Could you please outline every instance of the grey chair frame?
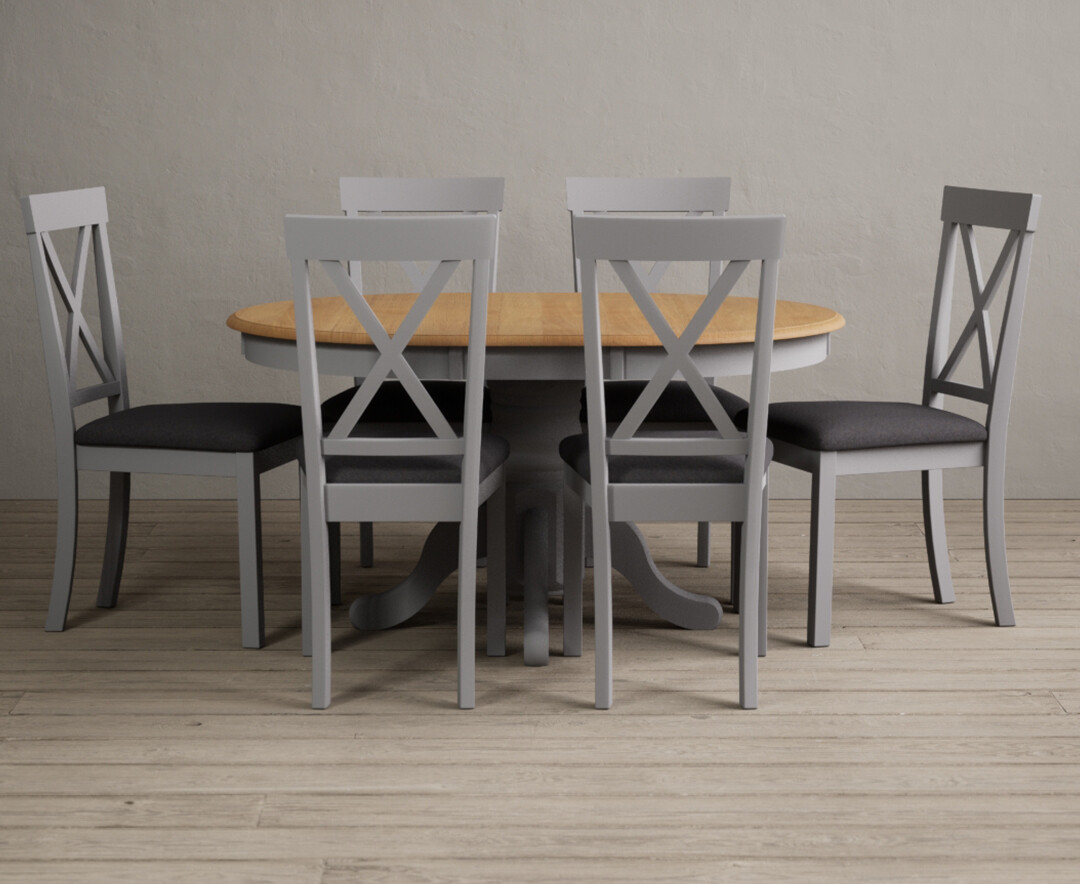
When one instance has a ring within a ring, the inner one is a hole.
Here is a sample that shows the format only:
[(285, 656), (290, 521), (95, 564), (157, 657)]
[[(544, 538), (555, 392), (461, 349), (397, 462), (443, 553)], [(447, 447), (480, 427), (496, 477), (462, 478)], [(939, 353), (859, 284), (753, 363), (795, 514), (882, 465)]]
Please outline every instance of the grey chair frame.
[[(692, 217), (704, 215), (724, 216), (730, 209), (731, 177), (669, 177), (647, 178), (615, 177), (571, 177), (566, 179), (567, 205), (571, 218), (571, 239), (576, 218), (587, 214), (632, 213), (677, 213)], [(709, 522), (698, 524), (697, 543), (697, 563), (700, 568), (709, 567), (711, 559), (711, 543)], [(648, 270), (639, 264), (637, 269), (648, 286), (657, 286), (668, 267), (668, 262), (658, 262)], [(723, 262), (712, 261), (709, 270), (709, 286), (713, 286), (723, 269)], [(575, 291), (580, 291), (580, 264), (575, 249), (573, 261)], [(733, 532), (733, 547), (738, 542), (737, 533)], [(733, 600), (735, 596), (735, 582), (733, 573)]]
[[(149, 473), (233, 477), (236, 481), (238, 511), (242, 646), (256, 649), (264, 644), (260, 495), (260, 474), (297, 458), (299, 442), (295, 439), (255, 452), (228, 452), (82, 445), (75, 442), (77, 407), (105, 399), (111, 414), (129, 408), (130, 402), (119, 312), (107, 229), (108, 215), (104, 187), (24, 196), (22, 205), (31, 256), (54, 425), (58, 487), (56, 552), (46, 631), (64, 630), (71, 598), (77, 541), (80, 469), (110, 472), (106, 543), (97, 600), (98, 607), (113, 608), (117, 603), (126, 545), (132, 473)], [(99, 309), (101, 342), (97, 341), (83, 312), (83, 296), (92, 246)], [(50, 235), (67, 229), (78, 229), (74, 266), (68, 278)], [(94, 385), (79, 388), (77, 374), (81, 343), (99, 379)], [(63, 321), (58, 311), (57, 296), (67, 311)]]
[[(587, 396), (589, 481), (567, 464), (565, 471), (566, 489), (591, 507), (594, 566), (596, 653), (596, 708), (610, 708), (613, 698), (610, 522), (655, 521), (730, 521), (743, 523), (739, 637), (739, 697), (742, 708), (756, 708), (758, 702), (759, 606), (767, 591), (759, 567), (767, 541), (767, 419), (778, 267), (783, 249), (784, 216), (672, 218), (655, 219), (583, 216), (574, 224), (575, 253), (582, 263), (582, 292)], [(606, 420), (597, 269), (599, 261), (609, 262), (660, 338), (666, 352), (640, 396), (617, 427)], [(760, 264), (757, 317), (747, 430), (738, 431), (691, 358), (691, 349), (747, 267)], [(711, 286), (698, 311), (679, 335), (665, 321), (634, 261), (723, 261), (726, 269)], [(742, 483), (609, 483), (608, 455), (666, 456), (723, 455), (745, 457)], [(678, 373), (687, 381), (709, 418), (716, 433), (672, 431), (658, 436), (644, 428), (644, 420), (667, 384)], [(566, 620), (580, 619), (583, 569), (580, 523), (566, 526)], [(581, 513), (581, 507), (567, 506), (568, 513)]]
[[(488, 520), (488, 607), (496, 612), (505, 611), (505, 504), (502, 465), (480, 482), (480, 460), (487, 310), (497, 222), (493, 215), (402, 217), (325, 217), (289, 215), (285, 220), (285, 242), (292, 269), (304, 437), (302, 497), (304, 577), (303, 588), (305, 629), (310, 629), (312, 652), (312, 707), (325, 709), (331, 701), (330, 577), (329, 523), (348, 521), (460, 522), (458, 584), (458, 707), (475, 706), (475, 601), (479, 505), (490, 499), (492, 505)], [(469, 338), (465, 369), (466, 394), (464, 423), (460, 432), (450, 425), (420, 381), (405, 354), (409, 340), (461, 261), (472, 262)], [(321, 267), (352, 309), (379, 352), (379, 359), (333, 427), (324, 430), (311, 303), (310, 274), (313, 266)], [(412, 483), (346, 484), (326, 482), (326, 457), (448, 455), (462, 456), (461, 483)], [(396, 333), (391, 338), (368, 305), (360, 279), (345, 272), (350, 261), (433, 261), (417, 300)], [(394, 374), (433, 430), (432, 438), (354, 436), (364, 411), (383, 380)]]
[[(492, 214), (496, 219), (496, 242), (490, 287), (495, 292), (497, 281), (499, 222), (504, 203), (505, 179), (501, 177), (414, 178), (408, 177), (342, 177), (339, 181), (341, 209), (348, 218), (391, 213), (419, 213)], [(372, 567), (374, 555), (373, 525), (363, 522), (360, 526), (361, 567)], [(425, 270), (414, 261), (406, 261), (401, 264), (411, 282), (418, 290), (423, 284)], [(349, 265), (349, 274), (362, 284), (361, 263), (356, 260)], [(331, 546), (338, 551), (340, 539), (332, 532)]]
[[(817, 451), (775, 439), (775, 461), (812, 474), (812, 497), (807, 642), (814, 647), (829, 645), (831, 628), (836, 481), (838, 476), (920, 470), (926, 542), (934, 597), (939, 604), (955, 601), (946, 540), (942, 470), (963, 467), (983, 468), (983, 518), (985, 555), (994, 617), (998, 626), (1015, 625), (1007, 565), (1004, 511), (1005, 452), (1022, 314), (1041, 199), (1039, 195), (945, 186), (940, 217), (943, 224), (924, 375), (922, 405), (944, 409), (946, 395), (986, 405), (985, 423), (988, 439), (984, 442), (932, 444), (839, 451)], [(973, 298), (972, 314), (953, 344), (949, 329), (960, 246)], [(980, 227), (1008, 230), (1007, 238), (989, 277), (984, 278), (973, 231)], [(975, 386), (954, 382), (953, 375), (972, 342), (978, 340), (982, 384)], [(987, 309), (1003, 285), (1007, 289), (999, 336), (995, 348)]]

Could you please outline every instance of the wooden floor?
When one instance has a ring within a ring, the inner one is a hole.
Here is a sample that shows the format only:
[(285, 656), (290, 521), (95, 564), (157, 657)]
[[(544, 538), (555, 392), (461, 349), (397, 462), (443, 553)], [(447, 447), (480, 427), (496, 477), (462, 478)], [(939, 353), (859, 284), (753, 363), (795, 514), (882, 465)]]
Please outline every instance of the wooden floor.
[[(1080, 870), (1080, 502), (1013, 501), (1007, 505), (1016, 629), (994, 628), (986, 585), (977, 504), (951, 501), (947, 509), (957, 601), (948, 607), (932, 603), (917, 502), (839, 502), (833, 644), (824, 650), (804, 646), (808, 511), (805, 502), (772, 502), (769, 655), (762, 661), (760, 710), (737, 709), (736, 616), (709, 633), (679, 631), (657, 621), (623, 582), (616, 583), (615, 708), (605, 713), (592, 708), (591, 629), (584, 658), (562, 659), (559, 609), (553, 610), (552, 661), (545, 669), (522, 665), (519, 607), (514, 607), (510, 657), (477, 659), (477, 709), (455, 709), (453, 580), (409, 626), (373, 635), (352, 631), (344, 608), (335, 610), (334, 700), (324, 713), (309, 710), (310, 670), (300, 654), (296, 503), (267, 501), (265, 523), (268, 647), (258, 651), (240, 648), (234, 509), (228, 502), (135, 502), (120, 607), (109, 612), (93, 607), (103, 538), (102, 504), (85, 505), (74, 599), (66, 633), (43, 631), (53, 552), (53, 506), (42, 502), (0, 502), (0, 882), (379, 882), (696, 881), (1078, 881)], [(692, 526), (645, 526), (658, 561), (673, 580), (727, 598), (727, 528), (714, 528), (714, 567), (695, 569)], [(417, 526), (376, 526), (377, 568), (360, 572), (356, 534), (346, 535), (346, 598), (406, 570), (423, 537)]]

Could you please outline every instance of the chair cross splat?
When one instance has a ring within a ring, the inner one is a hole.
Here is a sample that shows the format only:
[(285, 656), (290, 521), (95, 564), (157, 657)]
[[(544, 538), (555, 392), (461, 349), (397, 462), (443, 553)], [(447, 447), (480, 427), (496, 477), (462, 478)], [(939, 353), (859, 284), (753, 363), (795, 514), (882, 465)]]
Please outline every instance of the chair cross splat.
[[(628, 261), (610, 261), (611, 265), (664, 347), (666, 357), (642, 390), (611, 437), (613, 445), (615, 440), (630, 440), (636, 434), (672, 379), (678, 374), (685, 380), (716, 430), (728, 438), (739, 435), (734, 424), (715, 396), (710, 385), (691, 358), (691, 351), (747, 267), (749, 262), (741, 261), (731, 262), (714, 283), (681, 334), (676, 334), (657, 305), (647, 283)], [(612, 446), (611, 453), (631, 453), (631, 449), (619, 450)]]
[[(368, 303), (358, 284), (359, 279), (347, 276), (340, 262), (322, 259), (319, 264), (324, 268), (371, 338), (379, 354), (377, 361), (356, 390), (355, 394), (328, 435), (326, 440), (345, 440), (354, 432), (366, 409), (371, 403), (384, 379), (392, 375), (398, 380), (437, 437), (444, 440), (459, 438), (404, 356), (405, 349), (461, 261), (441, 261), (432, 269), (421, 291), (393, 336), (389, 334)], [(348, 453), (347, 446), (335, 446), (335, 453)], [(387, 441), (380, 446), (387, 447), (394, 443)], [(367, 445), (378, 445), (373, 440)]]

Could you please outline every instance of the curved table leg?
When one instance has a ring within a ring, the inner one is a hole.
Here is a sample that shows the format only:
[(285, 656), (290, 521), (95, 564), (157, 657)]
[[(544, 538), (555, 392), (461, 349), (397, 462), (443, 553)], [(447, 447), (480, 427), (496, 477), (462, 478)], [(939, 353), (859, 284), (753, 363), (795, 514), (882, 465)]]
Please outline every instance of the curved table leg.
[(416, 566), (405, 580), (393, 587), (378, 594), (361, 596), (354, 600), (349, 611), (350, 620), (357, 629), (368, 630), (386, 629), (399, 624), (412, 617), (424, 607), (444, 580), (458, 568), (458, 542), (459, 524), (451, 522), (440, 522), (435, 525), (425, 542)]
[(681, 628), (706, 630), (716, 628), (722, 616), (722, 606), (713, 598), (689, 592), (672, 583), (659, 572), (650, 554), (644, 537), (635, 524), (612, 522), (611, 527), (612, 566), (631, 582), (634, 588), (654, 613)]

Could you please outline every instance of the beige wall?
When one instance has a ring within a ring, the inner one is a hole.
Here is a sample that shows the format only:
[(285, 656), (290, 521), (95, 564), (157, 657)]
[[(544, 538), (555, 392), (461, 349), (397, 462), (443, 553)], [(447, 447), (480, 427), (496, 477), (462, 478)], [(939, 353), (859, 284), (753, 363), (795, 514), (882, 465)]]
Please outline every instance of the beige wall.
[[(295, 376), (246, 364), (224, 318), (245, 303), (289, 297), (281, 224), (285, 211), (333, 213), (339, 175), (502, 175), (508, 180), (499, 275), (503, 289), (563, 288), (572, 284), (563, 179), (568, 175), (731, 175), (735, 213), (782, 212), (790, 216), (781, 296), (831, 305), (849, 319), (826, 364), (775, 378), (775, 397), (918, 397), (939, 228), (935, 220), (944, 183), (1041, 192), (1044, 196), (1012, 416), (1007, 492), (1013, 497), (1080, 497), (1076, 434), (1080, 384), (1077, 355), (1080, 210), (1080, 5), (1073, 0), (906, 0), (746, 0), (463, 0), (92, 0), (0, 0), (0, 342), (3, 358), (0, 497), (50, 497), (54, 492), (52, 433), (27, 253), (17, 198), (28, 193), (105, 184), (113, 219), (110, 226), (134, 401), (236, 397), (296, 399)], [(221, 483), (145, 479), (136, 483), (137, 495), (229, 495)], [(915, 496), (915, 477), (846, 479), (840, 494)], [(804, 478), (778, 470), (774, 486), (780, 497), (806, 494)], [(977, 493), (977, 475), (969, 473), (946, 486), (956, 497)], [(295, 478), (280, 470), (267, 493), (294, 496)], [(105, 485), (87, 480), (83, 491), (99, 495)]]

